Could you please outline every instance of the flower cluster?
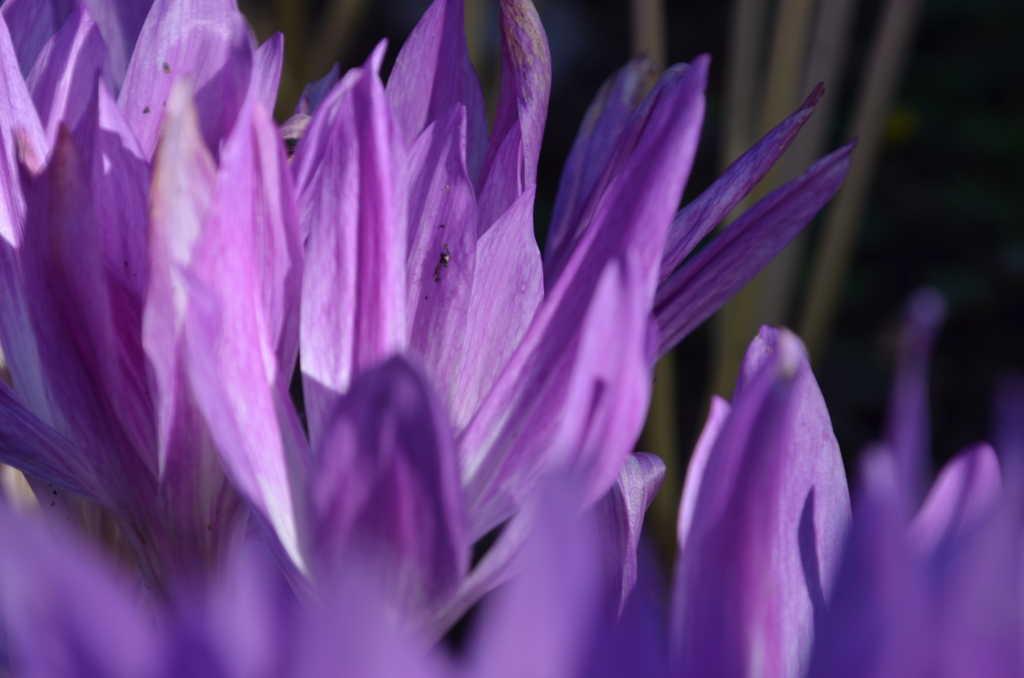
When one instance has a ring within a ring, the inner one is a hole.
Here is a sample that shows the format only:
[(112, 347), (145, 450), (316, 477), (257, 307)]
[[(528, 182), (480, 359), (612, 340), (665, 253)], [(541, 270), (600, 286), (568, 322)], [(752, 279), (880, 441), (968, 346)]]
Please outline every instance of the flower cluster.
[[(0, 11), (0, 330), (11, 386), (0, 384), (0, 460), (25, 473), (53, 533), (0, 506), (0, 665), (23, 676), (601, 675), (772, 676), (923, 673), (996, 655), (986, 666), (1015, 671), (1016, 599), (990, 627), (984, 587), (1015, 586), (1016, 492), (999, 497), (998, 462), (989, 447), (974, 448), (945, 471), (912, 522), (925, 473), (925, 349), (938, 316), (935, 299), (917, 300), (886, 446), (865, 465), (863, 516), (852, 519), (845, 474), (824, 404), (798, 338), (766, 328), (750, 347), (732, 405), (716, 399), (686, 480), (670, 624), (660, 618), (638, 554), (642, 516), (664, 477), (658, 458), (633, 451), (647, 408), (653, 362), (706, 319), (792, 239), (836, 192), (849, 167), (853, 144), (836, 150), (760, 201), (699, 251), (695, 250), (784, 153), (824, 92), (819, 85), (799, 109), (735, 162), (706, 192), (677, 212), (699, 139), (708, 57), (657, 73), (648, 58), (634, 59), (609, 79), (588, 110), (564, 170), (543, 255), (533, 237), (536, 173), (551, 81), (548, 43), (531, 0), (501, 0), (501, 91), (492, 128), (466, 46), (462, 0), (434, 0), (382, 81), (385, 42), (359, 67), (309, 85), (293, 117), (278, 129), (271, 117), (282, 67), (283, 36), (258, 45), (232, 0), (92, 0), (70, 3), (7, 0)], [(948, 657), (931, 651), (930, 634), (941, 634)], [(116, 567), (94, 552), (97, 542), (116, 557)]]

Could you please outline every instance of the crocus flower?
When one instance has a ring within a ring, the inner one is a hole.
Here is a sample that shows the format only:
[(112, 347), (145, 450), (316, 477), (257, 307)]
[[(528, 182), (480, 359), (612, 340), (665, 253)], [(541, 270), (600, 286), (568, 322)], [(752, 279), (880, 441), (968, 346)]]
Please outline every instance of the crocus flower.
[[(581, 507), (604, 499), (625, 593), (634, 580), (640, 517), (661, 479), (655, 459), (632, 454), (649, 398), (652, 361), (713, 312), (797, 233), (837, 189), (850, 163), (847, 145), (760, 202), (694, 258), (687, 255), (765, 174), (813, 110), (821, 89), (674, 218), (700, 134), (708, 58), (670, 68), (645, 96), (651, 64), (636, 59), (611, 78), (588, 112), (566, 168), (544, 259), (533, 239), (532, 215), (537, 163), (550, 86), (550, 60), (545, 35), (530, 0), (502, 1), (502, 87), (494, 129), (486, 130), (480, 88), (467, 56), (461, 1), (436, 0), (401, 50), (386, 87), (378, 75), (386, 47), (382, 42), (363, 66), (310, 86), (286, 132), (295, 149), (292, 160), (269, 120), (281, 67), (281, 35), (257, 48), (233, 1), (158, 0), (136, 32), (135, 15), (98, 2), (38, 16), (6, 4), (0, 38), (4, 115), (0, 117), (5, 221), (0, 336), (15, 388), (2, 391), (5, 436), (0, 458), (27, 473), (44, 508), (125, 541), (151, 587), (216, 566), (252, 515), (296, 587), (328, 580), (356, 544), (381, 559), (380, 573), (410, 615), (441, 631), (508, 574), (528, 529), (512, 522), (540, 478), (553, 467), (571, 467), (582, 480)], [(508, 522), (498, 542), (470, 572), (471, 545)], [(287, 392), (300, 352), (305, 430)]]
[[(668, 661), (659, 645), (633, 637), (624, 623), (612, 635), (613, 644), (628, 639), (630, 661), (660, 668), (652, 675), (693, 676), (1018, 676), (1022, 674), (1021, 519), (1021, 454), (1024, 449), (1024, 385), (1012, 381), (997, 398), (996, 433), (1007, 473), (1002, 481), (999, 461), (992, 447), (982, 442), (963, 451), (941, 470), (925, 497), (928, 449), (927, 371), (931, 346), (944, 314), (944, 302), (935, 291), (925, 289), (910, 301), (884, 440), (863, 455), (856, 503), (852, 515), (842, 463), (823, 401), (797, 339), (787, 332), (764, 328), (746, 354), (732, 405), (716, 397), (691, 459), (679, 517), (679, 552), (670, 613)], [(651, 609), (638, 617), (655, 639), (667, 632)]]
[[(260, 137), (261, 200), (243, 206), (260, 214), (261, 233), (278, 257), (259, 272), (284, 371), (295, 359), (295, 347), (280, 311), (282, 281), (299, 257), (293, 199), (272, 182), (288, 182), (284, 153), (266, 111), (273, 105), (282, 55), (280, 35), (256, 49), (247, 25), (232, 2), (162, 2), (150, 3), (6, 3), (0, 13), (0, 79), (3, 90), (0, 132), (3, 228), (0, 338), (14, 388), (2, 387), (3, 461), (24, 470), (41, 504), (58, 521), (74, 521), (117, 545), (138, 564), (146, 581), (159, 590), (171, 576), (189, 576), (214, 566), (244, 524), (245, 506), (227, 481), (187, 385), (182, 360), (183, 291), (179, 275), (219, 182), (216, 160), (226, 133), (241, 126)], [(192, 187), (192, 203), (167, 199)], [(292, 237), (294, 258), (275, 243)], [(258, 110), (236, 125), (242, 108)], [(159, 134), (166, 140), (155, 154)]]
[[(385, 87), (379, 77), (383, 45), (359, 68), (309, 87), (285, 133), (295, 144), (292, 164), (306, 257), (301, 296), (300, 354), (309, 450), (288, 450), (293, 416), (265, 397), (260, 421), (279, 421), (262, 437), (238, 423), (251, 415), (261, 355), (260, 337), (231, 337), (196, 317), (191, 379), (230, 476), (267, 525), (288, 527), (276, 535), (300, 570), (322, 571), (358, 530), (360, 514), (375, 516), (384, 542), (418, 590), (412, 598), (437, 604), (433, 617), (443, 627), (502, 577), (519, 531), (509, 528), (478, 568), (468, 573), (469, 546), (512, 518), (545, 470), (568, 464), (586, 478), (583, 504), (593, 504), (615, 485), (631, 484), (617, 503), (619, 534), (636, 540), (638, 519), (660, 481), (660, 468), (650, 457), (631, 457), (649, 397), (651, 362), (715, 310), (806, 224), (837, 188), (848, 167), (851, 146), (829, 155), (799, 179), (769, 196), (705, 251), (676, 271), (693, 248), (766, 172), (813, 110), (821, 89), (673, 221), (694, 154), (702, 118), (706, 57), (669, 69), (644, 97), (650, 62), (635, 59), (611, 79), (590, 109), (565, 171), (545, 260), (534, 243), (532, 218), (536, 170), (550, 79), (547, 42), (533, 5), (524, 0), (502, 2), (502, 86), (494, 129), (487, 133), (480, 89), (467, 55), (461, 1), (435, 0), (402, 49)], [(418, 450), (399, 433), (380, 433), (404, 420), (396, 390), (399, 367), (388, 368), (392, 386), (368, 385), (383, 378), (373, 367), (403, 351), (423, 370), (412, 393), (437, 393), (438, 405), (422, 406)], [(217, 273), (203, 283), (215, 307), (234, 308), (236, 277)], [(270, 487), (253, 471), (265, 463), (283, 468), (298, 458), (287, 485)], [(249, 355), (244, 386), (227, 371), (228, 356)], [(380, 392), (380, 422), (357, 403)], [(366, 494), (341, 491), (363, 472)], [(624, 568), (633, 568), (635, 541), (622, 548)], [(421, 521), (418, 535), (410, 528), (411, 515)]]

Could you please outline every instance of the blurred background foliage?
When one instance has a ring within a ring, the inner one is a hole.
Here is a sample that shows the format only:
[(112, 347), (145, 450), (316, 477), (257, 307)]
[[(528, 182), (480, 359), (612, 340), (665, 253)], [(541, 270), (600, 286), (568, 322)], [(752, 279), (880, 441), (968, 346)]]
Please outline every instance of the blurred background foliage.
[[(990, 393), (995, 378), (1004, 371), (1024, 369), (1024, 12), (1021, 0), (925, 0), (908, 31), (906, 69), (895, 73), (895, 91), (880, 114), (878, 163), (869, 171), (858, 232), (849, 250), (850, 266), (838, 287), (830, 325), (815, 353), (815, 367), (849, 471), (861, 448), (880, 434), (892, 374), (896, 333), (902, 305), (912, 290), (926, 283), (941, 289), (951, 304), (948, 324), (938, 342), (932, 377), (934, 462), (939, 465), (966, 444), (987, 436)], [(629, 0), (534, 0), (547, 30), (552, 52), (553, 88), (540, 166), (536, 217), (538, 240), (543, 242), (562, 166), (585, 110), (603, 81), (638, 49)], [(241, 0), (261, 41), (277, 30), (285, 30), (287, 60), (277, 117), (285, 120), (305, 82), (323, 75), (336, 59), (345, 69), (361, 62), (381, 37), (391, 40), (384, 75), (430, 0)], [(705, 51), (713, 55), (707, 114), (699, 153), (684, 202), (707, 187), (731, 158), (726, 157), (730, 42), (737, 11), (751, 0), (670, 0), (654, 14), (667, 63), (686, 61)], [(716, 372), (716, 347), (724, 345), (722, 320), (711, 320), (681, 344), (663, 386), (669, 389), (673, 436), (669, 452), (683, 469), (704, 417)], [(823, 151), (847, 141), (884, 9), (903, 0), (852, 0), (847, 45), (834, 80), (825, 84), (834, 114), (823, 126)], [(499, 37), (496, 0), (466, 0), (471, 52), (492, 106), (497, 90)], [(772, 321), (800, 329), (801, 300), (811, 285), (813, 259), (823, 231), (819, 217), (792, 262), (793, 288)], [(763, 0), (764, 33), (790, 0)], [(754, 53), (757, 63), (768, 62), (770, 38)], [(798, 87), (790, 112), (810, 90), (801, 83)], [(751, 117), (762, 115), (766, 105), (753, 99)], [(752, 338), (757, 325), (741, 333), (743, 346)]]

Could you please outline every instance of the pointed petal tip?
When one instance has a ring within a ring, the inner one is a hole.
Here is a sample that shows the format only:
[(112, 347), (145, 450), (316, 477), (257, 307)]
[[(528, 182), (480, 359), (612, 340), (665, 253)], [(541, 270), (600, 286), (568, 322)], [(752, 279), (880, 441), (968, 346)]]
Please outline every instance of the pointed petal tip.
[(705, 86), (701, 88), (704, 89), (706, 86), (707, 78), (712, 59), (711, 55), (707, 53), (699, 54), (691, 63), (691, 65), (695, 70), (695, 71), (701, 78)]
[(388, 43), (388, 39), (384, 38), (379, 42), (371, 53), (366, 62), (366, 65), (369, 66), (374, 73), (379, 76), (382, 64), (387, 51)]
[(819, 81), (800, 108), (802, 110), (813, 110), (820, 101), (826, 92), (825, 83)]

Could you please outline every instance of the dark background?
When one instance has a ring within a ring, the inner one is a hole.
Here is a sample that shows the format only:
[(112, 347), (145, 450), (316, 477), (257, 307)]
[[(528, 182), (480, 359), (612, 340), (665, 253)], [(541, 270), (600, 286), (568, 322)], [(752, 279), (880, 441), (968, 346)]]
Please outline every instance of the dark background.
[[(944, 292), (951, 306), (947, 327), (938, 340), (932, 375), (934, 461), (939, 464), (967, 444), (987, 436), (990, 392), (999, 373), (1024, 368), (1024, 69), (1024, 3), (1019, 0), (926, 0), (908, 66), (890, 117), (889, 131), (871, 194), (851, 274), (846, 282), (834, 334), (816, 370), (848, 468), (862, 447), (880, 434), (893, 367), (893, 351), (901, 306), (912, 290), (925, 283)], [(539, 237), (545, 232), (562, 165), (587, 106), (604, 79), (630, 57), (628, 0), (535, 0), (548, 34), (553, 60), (553, 88), (540, 166), (536, 218)], [(708, 91), (708, 111), (699, 154), (685, 199), (693, 198), (717, 176), (727, 33), (731, 3), (724, 0), (671, 0), (665, 4), (669, 62), (686, 61), (705, 51), (714, 56)], [(425, 0), (370, 0), (352, 41), (338, 52), (344, 68), (361, 62), (381, 37), (391, 40), (385, 71), (429, 2)], [(707, 323), (678, 348), (681, 455), (688, 456), (706, 408), (713, 333)], [(829, 94), (840, 101), (830, 149), (840, 142), (881, 3), (877, 0), (861, 1), (842, 83), (826, 83)], [(496, 53), (498, 37), (496, 4), (493, 0), (487, 37)]]

